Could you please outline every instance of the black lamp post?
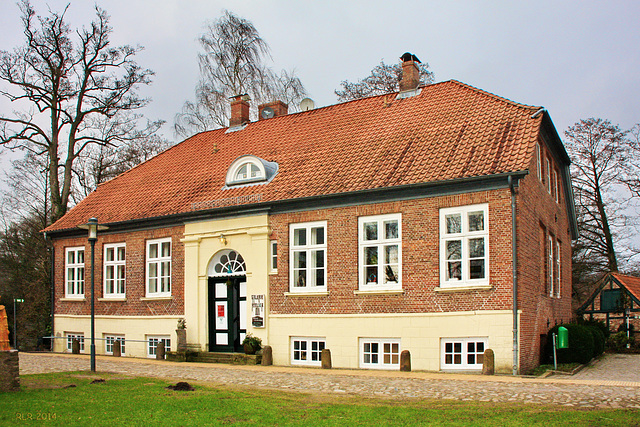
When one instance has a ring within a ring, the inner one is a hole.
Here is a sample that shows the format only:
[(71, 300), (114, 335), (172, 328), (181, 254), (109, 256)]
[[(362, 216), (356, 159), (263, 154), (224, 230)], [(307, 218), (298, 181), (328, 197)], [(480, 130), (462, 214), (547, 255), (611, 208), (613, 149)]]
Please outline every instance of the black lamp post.
[(91, 356), (91, 371), (95, 372), (96, 370), (95, 332), (95, 276), (94, 272), (95, 262), (95, 244), (97, 240), (97, 232), (108, 229), (108, 226), (98, 225), (98, 219), (94, 217), (95, 218), (90, 218), (87, 224), (80, 225), (79, 228), (86, 229), (88, 230), (88, 240), (91, 246), (91, 342), (90, 346)]

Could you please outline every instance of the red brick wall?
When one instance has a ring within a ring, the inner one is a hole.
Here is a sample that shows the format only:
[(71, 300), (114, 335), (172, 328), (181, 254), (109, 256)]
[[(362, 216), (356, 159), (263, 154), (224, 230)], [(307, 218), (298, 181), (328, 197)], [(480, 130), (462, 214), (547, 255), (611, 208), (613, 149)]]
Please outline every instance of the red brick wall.
[[(180, 241), (184, 234), (184, 226), (177, 227), (115, 234), (99, 234), (95, 247), (95, 289), (96, 293), (95, 308), (96, 315), (124, 315), (131, 316), (160, 315), (184, 315), (184, 246)], [(91, 263), (90, 254), (91, 249), (86, 237), (69, 239), (58, 239), (54, 241), (55, 259), (55, 314), (78, 315), (89, 315), (91, 291), (90, 272)], [(171, 300), (145, 301), (141, 300), (145, 295), (145, 270), (146, 240), (172, 237)], [(126, 242), (126, 301), (97, 301), (103, 297), (103, 244)], [(85, 246), (85, 301), (80, 302), (59, 300), (65, 296), (64, 284), (65, 248)]]
[[(511, 214), (509, 189), (423, 199), (275, 215), (270, 217), (270, 224), (278, 241), (278, 274), (270, 278), (270, 313), (297, 314), (352, 313), (422, 313), (479, 310), (503, 310), (511, 308)], [(436, 293), (433, 289), (439, 286), (439, 209), (481, 203), (489, 203), (489, 262), (491, 290), (462, 291), (451, 293)], [(395, 295), (355, 295), (353, 291), (358, 290), (358, 216), (402, 213), (402, 279), (404, 294)], [(327, 220), (327, 296), (285, 296), (289, 289), (289, 223), (295, 223)]]
[[(541, 348), (541, 337), (554, 325), (571, 319), (571, 242), (566, 203), (563, 190), (560, 191), (560, 202), (556, 203), (554, 196), (548, 193), (545, 184), (537, 177), (535, 157), (529, 169), (532, 173), (520, 181), (517, 199), (517, 207), (518, 287), (518, 303), (522, 313), (520, 319), (520, 359), (521, 373), (538, 365)], [(557, 298), (548, 296), (545, 279), (545, 238), (550, 232), (561, 244), (561, 297)], [(542, 164), (549, 152), (540, 140)], [(557, 168), (558, 160), (552, 157), (553, 168)], [(543, 166), (542, 171), (544, 176), (545, 170)]]

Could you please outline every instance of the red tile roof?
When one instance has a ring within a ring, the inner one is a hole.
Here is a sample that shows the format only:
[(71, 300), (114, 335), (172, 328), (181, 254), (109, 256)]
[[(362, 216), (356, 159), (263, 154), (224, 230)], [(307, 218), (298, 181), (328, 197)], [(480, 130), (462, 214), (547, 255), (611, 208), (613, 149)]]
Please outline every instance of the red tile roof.
[(612, 273), (610, 274), (616, 278), (619, 282), (623, 284), (626, 289), (638, 300), (640, 300), (640, 277), (625, 275), (618, 273)]
[[(206, 202), (260, 194), (260, 202), (267, 202), (340, 193), (528, 170), (543, 115), (531, 116), (541, 108), (516, 103), (454, 80), (424, 86), (419, 96), (396, 100), (396, 93), (367, 98), (251, 123), (243, 130), (227, 133), (225, 128), (197, 134), (140, 165), (103, 184), (46, 231), (72, 229), (96, 215), (102, 224), (191, 212), (208, 207)], [(247, 153), (279, 164), (279, 171), (271, 183), (262, 185), (223, 189), (228, 166), (238, 157)]]

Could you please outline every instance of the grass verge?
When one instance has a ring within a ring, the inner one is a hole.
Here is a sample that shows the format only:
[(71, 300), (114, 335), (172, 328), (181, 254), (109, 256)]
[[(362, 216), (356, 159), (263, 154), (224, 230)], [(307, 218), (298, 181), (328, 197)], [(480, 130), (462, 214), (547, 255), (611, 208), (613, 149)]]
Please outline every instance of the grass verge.
[[(640, 422), (639, 410), (581, 410), (535, 405), (412, 399), (396, 400), (365, 398), (360, 396), (319, 394), (230, 387), (193, 383), (196, 391), (182, 392), (165, 389), (171, 382), (157, 379), (126, 377), (114, 374), (95, 374), (77, 372), (21, 376), (22, 391), (14, 393), (0, 393), (0, 425), (15, 425), (37, 421), (47, 425), (110, 425), (232, 425), (303, 425), (326, 426), (343, 425), (354, 426), (387, 425), (479, 426), (496, 425), (519, 426), (634, 426)], [(106, 382), (90, 384), (97, 378), (104, 378)]]

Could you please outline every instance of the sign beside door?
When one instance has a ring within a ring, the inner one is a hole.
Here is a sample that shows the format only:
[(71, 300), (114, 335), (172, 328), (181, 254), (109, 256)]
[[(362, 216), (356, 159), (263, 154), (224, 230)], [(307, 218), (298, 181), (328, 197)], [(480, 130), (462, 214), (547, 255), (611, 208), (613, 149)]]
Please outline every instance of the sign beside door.
[(264, 320), (264, 306), (265, 296), (263, 293), (258, 295), (251, 295), (252, 309), (251, 307), (252, 313), (252, 326), (257, 328), (261, 328), (265, 327)]

